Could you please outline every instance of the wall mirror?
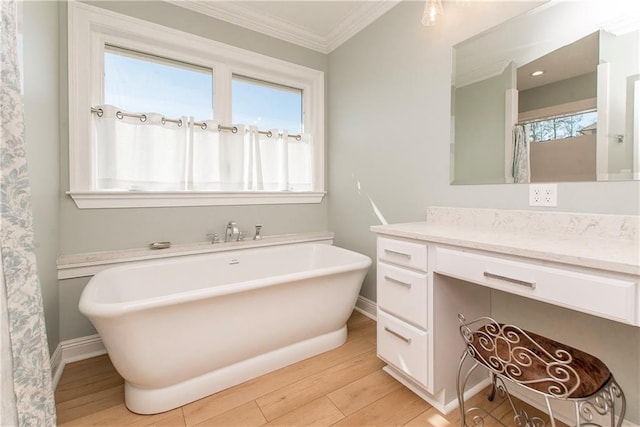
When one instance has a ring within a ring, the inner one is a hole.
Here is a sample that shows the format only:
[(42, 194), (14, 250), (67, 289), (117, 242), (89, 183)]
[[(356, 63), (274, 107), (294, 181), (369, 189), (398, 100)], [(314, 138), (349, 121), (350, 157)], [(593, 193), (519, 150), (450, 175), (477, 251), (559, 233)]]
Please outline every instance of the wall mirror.
[(573, 2), (551, 1), (461, 43), (453, 47), (451, 147), (451, 183), (456, 184), (486, 184), (540, 182), (603, 181), (640, 179), (640, 1), (581, 1)]

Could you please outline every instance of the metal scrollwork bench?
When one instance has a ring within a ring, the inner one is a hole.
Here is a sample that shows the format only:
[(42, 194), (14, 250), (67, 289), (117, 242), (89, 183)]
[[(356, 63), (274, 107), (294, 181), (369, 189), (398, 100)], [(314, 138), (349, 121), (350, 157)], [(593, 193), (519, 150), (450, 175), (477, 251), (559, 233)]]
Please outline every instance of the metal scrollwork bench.
[[(467, 427), (467, 417), (471, 417), (472, 425), (483, 425), (482, 413), (503, 424), (483, 409), (476, 407), (465, 409), (464, 392), (468, 378), (480, 365), (489, 370), (492, 380), (492, 389), (488, 399), (492, 401), (497, 390), (506, 396), (514, 413), (514, 424), (520, 426), (543, 427), (546, 423), (541, 418), (529, 416), (524, 410), (516, 408), (508, 392), (506, 382), (522, 386), (543, 396), (552, 427), (556, 425), (550, 399), (565, 400), (574, 403), (577, 426), (601, 426), (604, 421), (613, 426), (621, 426), (624, 418), (626, 403), (624, 393), (605, 364), (594, 356), (545, 337), (521, 329), (513, 325), (501, 324), (487, 316), (467, 322), (463, 315), (459, 314), (460, 332), (466, 344), (466, 348), (461, 357), (457, 377), (457, 392), (461, 417), (461, 426)], [(471, 366), (463, 376), (465, 363), (468, 359), (472, 361)]]

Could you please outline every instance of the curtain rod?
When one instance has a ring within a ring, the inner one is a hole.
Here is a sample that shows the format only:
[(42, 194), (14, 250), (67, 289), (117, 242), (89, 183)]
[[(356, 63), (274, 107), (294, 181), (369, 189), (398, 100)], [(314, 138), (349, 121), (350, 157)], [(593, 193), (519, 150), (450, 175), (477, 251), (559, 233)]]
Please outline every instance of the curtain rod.
[[(123, 112), (119, 110), (116, 113), (116, 118), (121, 119), (128, 117), (139, 118), (141, 122), (146, 122), (147, 118), (147, 114), (139, 114)], [(223, 130), (230, 131), (234, 134), (238, 132), (237, 126), (227, 126), (218, 124), (217, 128), (219, 132)], [(180, 128), (183, 123), (182, 119), (173, 119), (162, 117), (161, 122), (163, 125), (167, 122), (177, 124)], [(91, 107), (91, 112), (96, 114), (99, 118), (104, 115), (104, 109), (96, 107)], [(198, 126), (205, 131), (208, 127), (206, 122), (193, 122), (193, 125)], [(269, 138), (273, 137), (273, 132), (270, 130), (267, 131), (263, 130), (258, 130), (259, 134), (265, 135)], [(287, 134), (288, 137), (297, 139), (295, 141), (301, 141), (302, 137), (300, 134)]]

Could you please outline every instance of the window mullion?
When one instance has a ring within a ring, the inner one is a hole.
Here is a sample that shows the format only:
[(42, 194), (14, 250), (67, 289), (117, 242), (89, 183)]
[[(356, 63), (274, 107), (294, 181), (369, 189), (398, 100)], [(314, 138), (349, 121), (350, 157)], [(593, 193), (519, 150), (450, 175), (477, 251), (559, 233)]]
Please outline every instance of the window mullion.
[(215, 68), (214, 109), (214, 116), (217, 121), (223, 125), (227, 125), (231, 124), (231, 95), (232, 74), (230, 68), (224, 64), (218, 64)]

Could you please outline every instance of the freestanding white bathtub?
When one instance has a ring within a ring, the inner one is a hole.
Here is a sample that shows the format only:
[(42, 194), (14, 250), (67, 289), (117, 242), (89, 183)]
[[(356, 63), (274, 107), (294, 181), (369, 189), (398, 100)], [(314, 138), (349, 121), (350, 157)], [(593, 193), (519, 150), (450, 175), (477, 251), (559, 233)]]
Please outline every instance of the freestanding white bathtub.
[(366, 256), (330, 245), (308, 243), (239, 250), (153, 261), (108, 269), (95, 275), (83, 291), (79, 305), (80, 311), (90, 319), (100, 335), (114, 365), (125, 380), (125, 403), (135, 413), (148, 414), (166, 411), (306, 358), (342, 345), (347, 337), (346, 322), (355, 305), (362, 282), (372, 261)]

